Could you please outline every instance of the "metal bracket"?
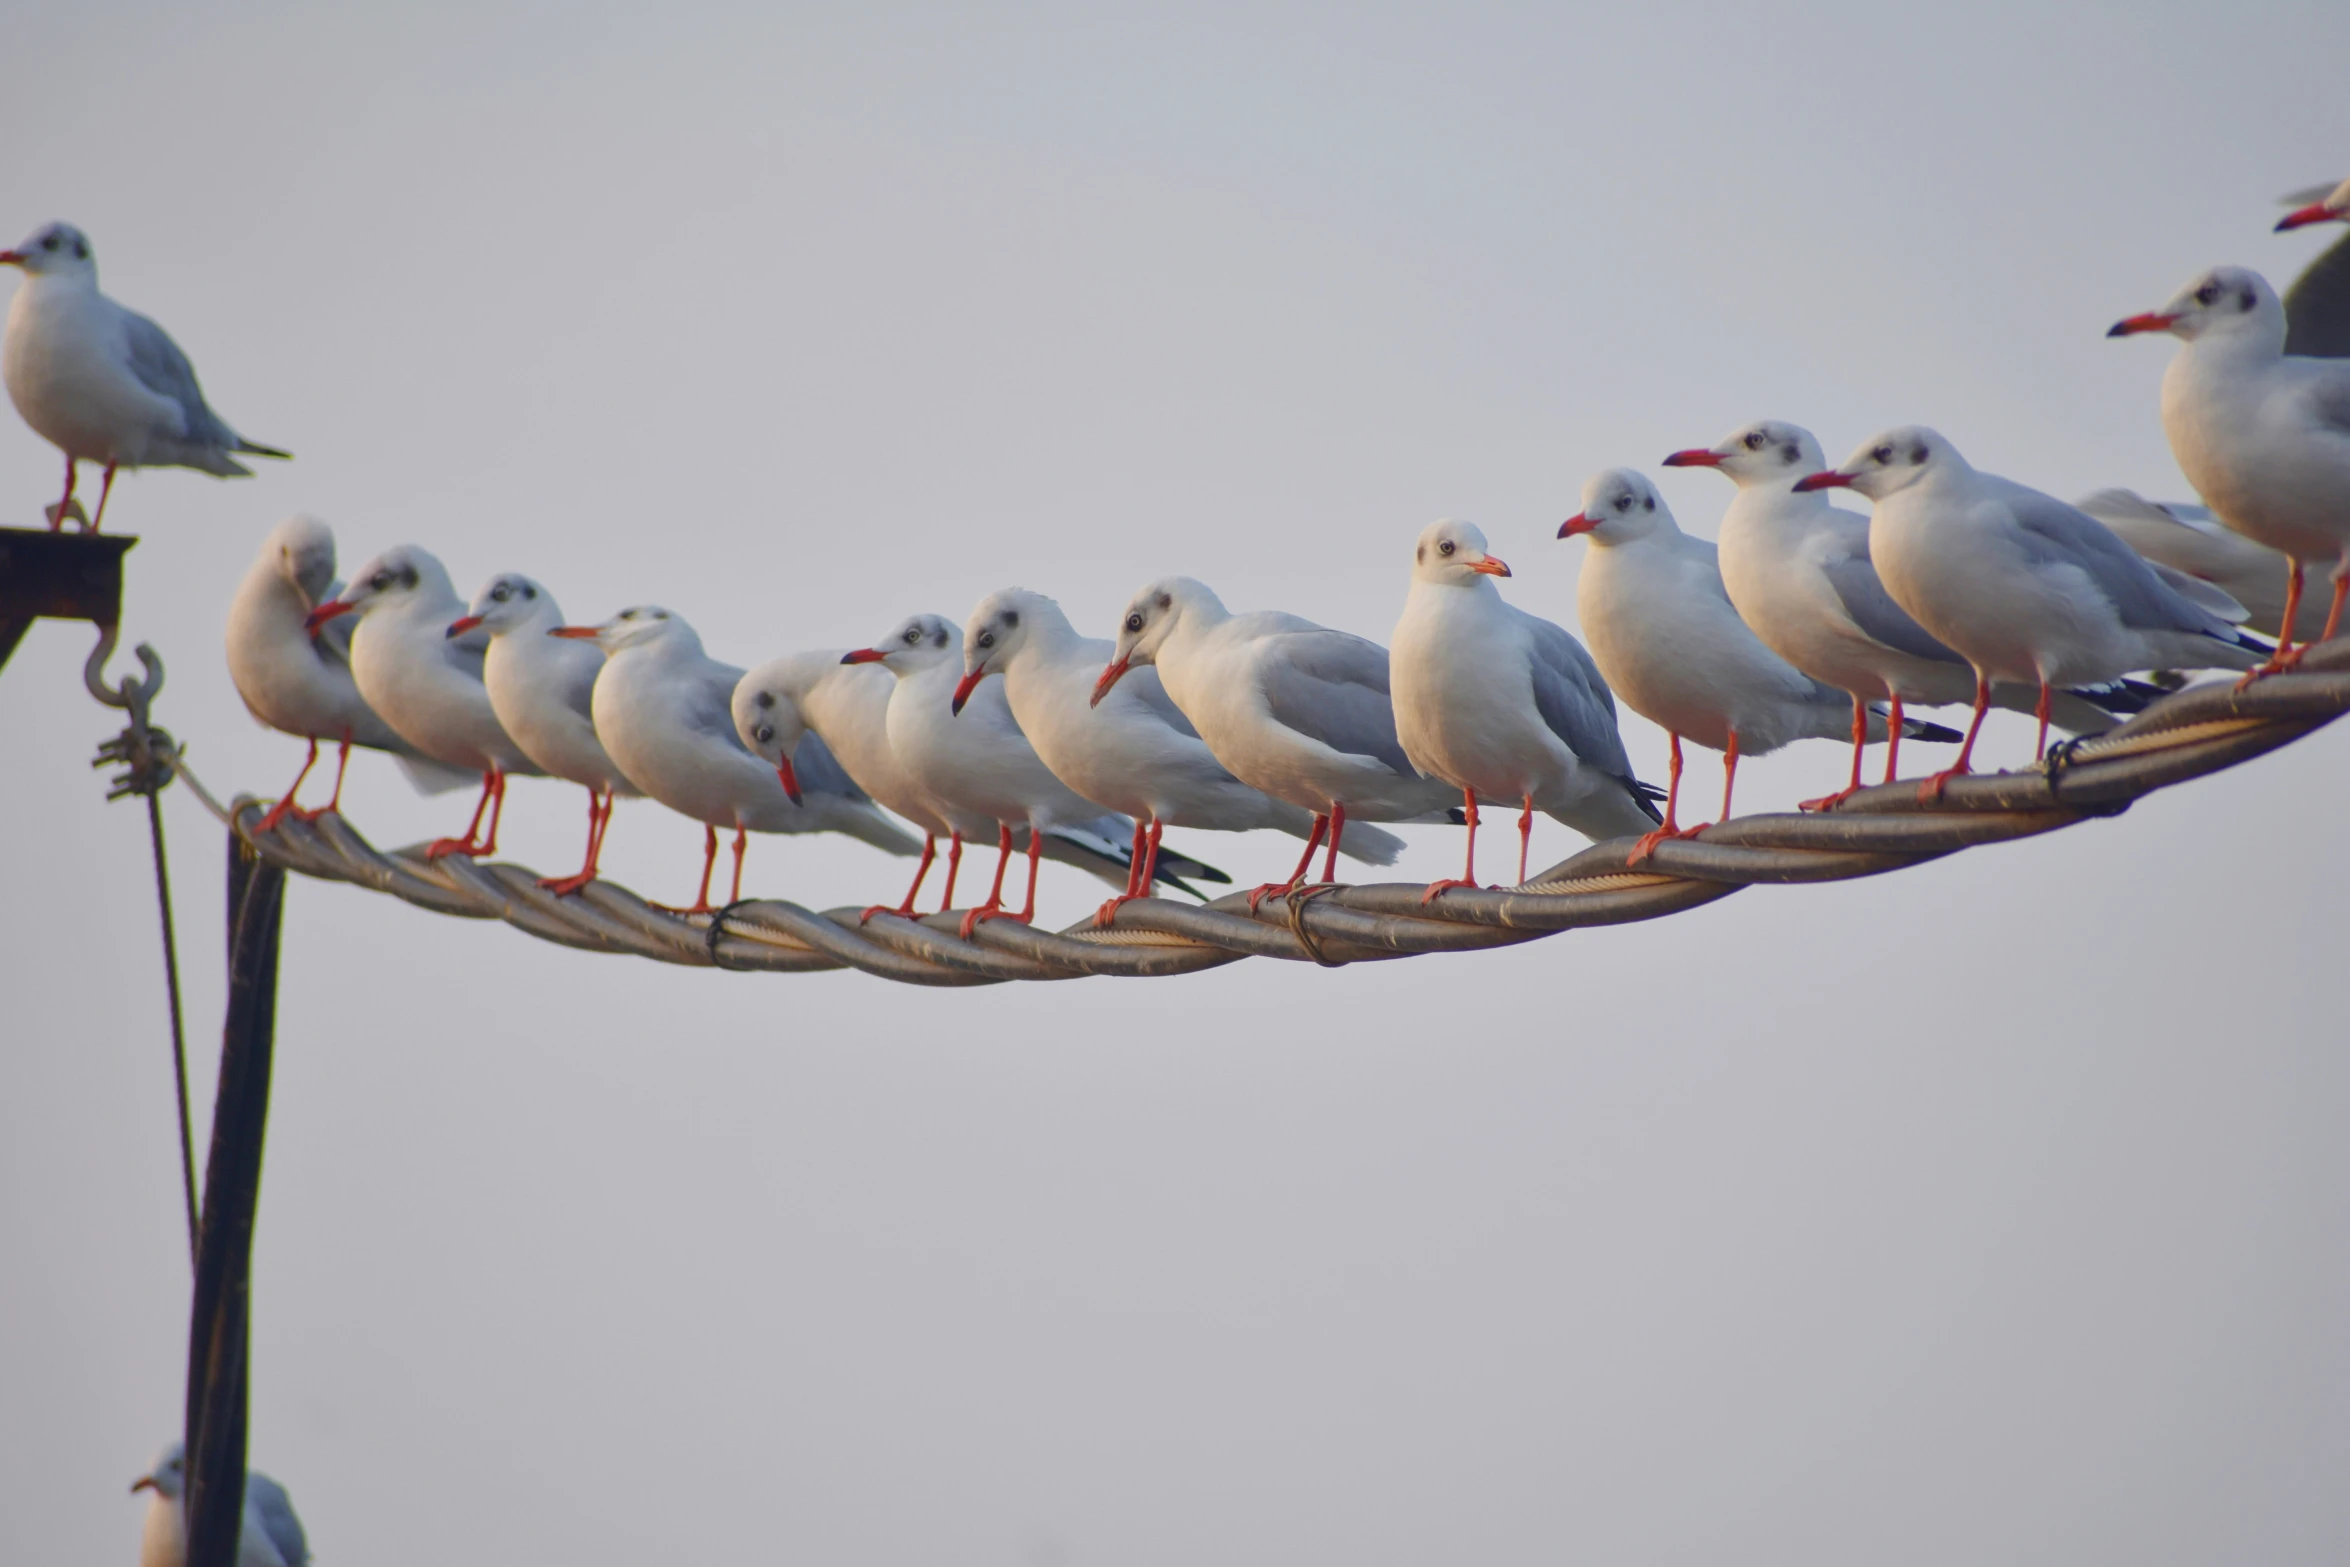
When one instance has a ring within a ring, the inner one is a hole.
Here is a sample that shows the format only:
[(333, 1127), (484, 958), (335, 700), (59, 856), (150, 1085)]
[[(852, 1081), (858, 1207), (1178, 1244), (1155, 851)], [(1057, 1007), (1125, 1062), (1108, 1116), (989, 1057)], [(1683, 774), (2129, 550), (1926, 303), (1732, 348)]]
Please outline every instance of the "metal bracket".
[(6, 661), (35, 618), (82, 619), (110, 629), (119, 623), (123, 555), (139, 541), (133, 536), (0, 528), (0, 666)]

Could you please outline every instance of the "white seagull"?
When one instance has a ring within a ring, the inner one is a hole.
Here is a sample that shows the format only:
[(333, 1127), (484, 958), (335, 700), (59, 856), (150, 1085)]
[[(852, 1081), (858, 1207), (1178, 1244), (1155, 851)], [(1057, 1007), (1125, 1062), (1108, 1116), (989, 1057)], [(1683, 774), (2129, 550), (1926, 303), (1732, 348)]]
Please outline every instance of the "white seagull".
[[(1313, 813), (1240, 782), (1217, 759), (1166, 693), (1155, 670), (1133, 670), (1097, 705), (1089, 699), (1115, 644), (1080, 635), (1056, 601), (1040, 593), (1012, 587), (983, 599), (965, 625), (962, 678), (952, 701), (957, 713), (985, 697), (985, 677), (998, 674), (1013, 717), (1047, 767), (1077, 794), (1135, 820), (1133, 863), (1126, 888), (1097, 911), (1097, 924), (1107, 925), (1121, 904), (1147, 894), (1158, 862), (1165, 825), (1231, 832), (1269, 828), (1307, 839), (1313, 832)], [(1374, 864), (1391, 864), (1403, 841), (1373, 828), (1359, 828), (1347, 846), (1350, 855)]]
[[(304, 1531), (284, 1487), (266, 1475), (248, 1468), (234, 1567), (306, 1567), (311, 1558)], [(131, 1492), (149, 1491), (150, 1497), (142, 1535), (140, 1567), (186, 1567), (185, 1479), (183, 1445), (174, 1441), (161, 1452), (150, 1471), (133, 1482)]]
[(1415, 544), (1412, 584), (1392, 638), (1390, 665), (1398, 739), (1417, 771), (1462, 790), (1468, 841), (1463, 877), (1431, 883), (1423, 902), (1452, 887), (1474, 887), (1479, 797), (1520, 802), (1518, 884), (1525, 882), (1533, 814), (1539, 809), (1594, 840), (1646, 834), (1659, 820), (1648, 793), (1635, 778), (1617, 728), (1613, 696), (1588, 651), (1565, 629), (1503, 601), (1493, 579), (1511, 575), (1474, 524), (1444, 518), (1424, 528)]
[[(998, 690), (956, 712), (954, 694), (961, 677), (961, 631), (944, 617), (924, 614), (906, 618), (875, 645), (843, 654), (843, 664), (881, 663), (896, 679), (885, 719), (892, 752), (942, 815), (981, 818), (997, 827), (999, 859), (988, 899), (963, 917), (966, 938), (983, 919), (1010, 918), (1026, 924), (1033, 921), (1038, 870), (1047, 834), (1081, 832), (1100, 839), (1102, 864), (1128, 869), (1123, 846), (1135, 823), (1078, 794), (1052, 774), (1021, 729)], [(1017, 829), (1027, 830), (1029, 855), (1027, 894), (1020, 912), (1005, 911), (1001, 895)], [(1159, 874), (1170, 881), (1183, 874), (1227, 880), (1209, 868), (1176, 856)]]
[[(1604, 678), (1627, 705), (1668, 731), (1669, 774), (1663, 823), (1640, 840), (1630, 858), (1638, 864), (1665, 838), (1696, 836), (1706, 824), (1683, 830), (1676, 821), (1683, 738), (1725, 754), (1722, 821), (1731, 817), (1737, 764), (1743, 755), (1762, 755), (1801, 738), (1844, 738), (1850, 702), (1843, 692), (1800, 671), (1764, 644), (1740, 617), (1724, 586), (1714, 545), (1683, 533), (1651, 483), (1635, 470), (1605, 469), (1583, 486), (1584, 510), (1561, 525), (1559, 538), (1587, 535), (1593, 545), (1578, 580), (1578, 617)], [(1906, 719), (1901, 730), (1909, 739), (1956, 740), (1956, 732)], [(1891, 729), (1886, 716), (1871, 711), (1864, 740), (1885, 739)]]
[[(388, 751), (420, 791), (439, 792), (461, 786), (468, 778), (424, 757), (371, 710), (359, 693), (349, 668), (347, 622), (336, 621), (314, 638), (304, 627), (311, 610), (335, 596), (335, 542), (330, 528), (317, 518), (296, 514), (271, 532), (231, 602), (225, 636), (227, 662), (235, 687), (251, 714), (264, 725), (309, 742), (305, 760), (290, 788), (255, 825), (256, 832), (270, 832), (290, 814), (307, 821), (337, 809), (352, 745)], [(320, 740), (340, 745), (333, 795), (324, 807), (305, 811), (297, 805), (298, 790), (317, 761)]]
[(2284, 631), (2283, 618), (2290, 564), (2282, 554), (2228, 529), (2203, 505), (2174, 501), (2156, 502), (2126, 488), (2112, 487), (2093, 492), (2073, 504), (2105, 525), (2146, 560), (2213, 584), (2246, 608), (2246, 629), (2289, 641), (2313, 640), (2324, 620), (2324, 607), (2308, 598), (2297, 605), (2293, 632)]
[(1314, 814), (1304, 854), (1288, 882), (1261, 885), (1249, 894), (1252, 910), (1263, 897), (1300, 887), (1325, 829), (1330, 839), (1322, 880), (1331, 881), (1349, 817), (1374, 821), (1448, 820), (1449, 788), (1418, 775), (1397, 739), (1386, 648), (1277, 610), (1233, 615), (1206, 585), (1190, 578), (1170, 576), (1136, 593), (1123, 614), (1111, 661), (1101, 672), (1091, 700), (1100, 704), (1132, 667), (1155, 667), (1168, 694), (1218, 760), (1242, 782)]
[(18, 267), (27, 275), (9, 310), (0, 365), (11, 400), (28, 426), (63, 451), (66, 469), (63, 498), (47, 511), (52, 531), (82, 512), (75, 498), (79, 461), (102, 463), (105, 475), (92, 532), (100, 526), (118, 468), (183, 466), (225, 477), (251, 476), (234, 453), (284, 459), (291, 453), (246, 440), (208, 407), (188, 358), (157, 323), (114, 302), (99, 290), (95, 258), (87, 236), (70, 224), (52, 222), (0, 256), (0, 264)]
[(2108, 683), (2131, 671), (2164, 668), (2248, 668), (2262, 648), (2235, 628), (2243, 608), (2211, 585), (2145, 561), (2093, 518), (2052, 496), (1971, 467), (1939, 433), (1919, 425), (1887, 431), (1865, 444), (1840, 468), (1807, 476), (1798, 488), (1852, 487), (1875, 502), (1870, 552), (1888, 592), (1929, 632), (1967, 658), (1976, 675), (1976, 700), (1964, 743), (1954, 766), (1925, 780), (1920, 799), (1936, 799), (1949, 778), (1967, 773), (1994, 681), (2031, 682), (2040, 690), (2038, 756), (2044, 754), (2054, 688)]
[(630, 783), (658, 802), (705, 825), (705, 859), (696, 900), (684, 913), (707, 913), (720, 826), (734, 829), (731, 902), (739, 901), (747, 833), (842, 832), (891, 853), (913, 855), (918, 847), (851, 779), (818, 738), (809, 736), (781, 769), (752, 754), (735, 731), (730, 702), (745, 671), (710, 658), (690, 625), (664, 608), (637, 605), (596, 626), (558, 626), (549, 635), (595, 641), (607, 659), (594, 685), (591, 707), (595, 734)]
[[(540, 772), (499, 723), (482, 680), (485, 640), (479, 636), (451, 639), (447, 627), (465, 608), (441, 562), (420, 547), (405, 544), (383, 552), (361, 568), (339, 596), (315, 607), (305, 623), (314, 632), (344, 613), (358, 616), (350, 644), (351, 669), (361, 697), (403, 738), (435, 761), (481, 773), (483, 790), (464, 838), (437, 840), (426, 847), (426, 857), (494, 855), (508, 774)], [(481, 835), (485, 809), (489, 814), (487, 834)]]
[[(2110, 329), (2110, 337), (2163, 330), (2183, 340), (2163, 379), (2161, 406), (2165, 431), (2182, 472), (2222, 522), (2245, 537), (2283, 553), (2288, 559), (2287, 621), (2294, 620), (2308, 564), (2332, 565), (2333, 597), (2319, 641), (2336, 635), (2350, 587), (2350, 361), (2287, 355), (2285, 310), (2264, 278), (2248, 269), (2218, 266), (2193, 280), (2158, 311), (2126, 318)], [(2260, 673), (2291, 668), (2299, 658), (2282, 640)]]
[[(1812, 433), (1783, 421), (1763, 420), (1746, 426), (1712, 447), (1674, 452), (1664, 460), (1667, 467), (1708, 467), (1724, 473), (1739, 487), (1719, 526), (1718, 561), (1723, 584), (1740, 616), (1765, 644), (1799, 670), (1850, 695), (1853, 757), (1847, 788), (1803, 805), (1805, 809), (1831, 809), (1860, 789), (1868, 703), (1890, 703), (1885, 782), (1896, 778), (1904, 706), (1964, 703), (1973, 697), (1973, 673), (1962, 656), (1932, 637), (1888, 595), (1869, 556), (1867, 516), (1835, 508), (1820, 491), (1796, 491), (1795, 482), (1828, 466)], [(2154, 691), (2123, 684), (2097, 690), (2058, 693), (2052, 709), (2056, 725), (2076, 734), (2111, 728), (2114, 713), (2137, 711)], [(2027, 713), (2036, 707), (2036, 689), (2004, 683), (1994, 688), (1994, 703)]]
[(582, 785), (589, 793), (589, 826), (583, 869), (570, 877), (541, 879), (541, 885), (560, 896), (574, 892), (594, 881), (616, 794), (638, 794), (597, 738), (591, 714), (592, 691), (606, 661), (597, 649), (549, 634), (565, 622), (556, 601), (544, 587), (526, 575), (497, 575), (480, 591), (467, 612), (447, 626), (445, 636), (453, 640), (478, 630), (490, 639), (483, 667), (483, 684), (500, 725), (525, 755), (550, 775)]

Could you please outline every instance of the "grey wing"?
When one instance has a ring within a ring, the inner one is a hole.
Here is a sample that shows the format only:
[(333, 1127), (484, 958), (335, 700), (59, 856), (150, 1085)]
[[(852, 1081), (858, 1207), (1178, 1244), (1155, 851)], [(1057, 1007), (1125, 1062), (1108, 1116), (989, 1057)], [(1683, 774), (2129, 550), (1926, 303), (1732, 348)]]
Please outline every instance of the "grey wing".
[(2065, 564), (2085, 572), (2114, 606), (2126, 627), (2219, 635), (2224, 627), (2217, 617), (2167, 586), (2150, 565), (2110, 530), (2073, 506), (2020, 485), (2002, 483), (1998, 489), (2017, 522), (2027, 559), (2036, 564)]
[(1861, 557), (1834, 561), (1825, 567), (1825, 576), (1847, 615), (1862, 632), (1880, 644), (1910, 656), (1931, 661), (1964, 664), (1959, 655), (1932, 636), (1891, 598), (1869, 558)]
[(2283, 302), (2288, 321), (2287, 354), (2324, 358), (2350, 358), (2350, 237), (2344, 237), (2319, 255), (2286, 291)]
[[(2350, 438), (2350, 365), (2310, 367), (2320, 372), (2310, 375), (2307, 380), (2306, 400), (2312, 415), (2321, 428), (2336, 436)], [(2344, 353), (2350, 356), (2350, 348), (2345, 348)]]
[(822, 739), (811, 730), (805, 736), (793, 754), (792, 763), (794, 772), (804, 794), (823, 794), (865, 803), (870, 797), (853, 781)]
[(196, 445), (230, 448), (238, 446), (241, 437), (208, 409), (190, 361), (161, 327), (147, 317), (126, 311), (125, 331), (131, 372), (149, 391), (179, 404), (185, 417), (185, 440)]
[(744, 671), (707, 659), (684, 684), (674, 700), (673, 714), (695, 733), (709, 737), (722, 747), (756, 759), (736, 730), (732, 713), (732, 695)]
[(1260, 660), (1260, 675), (1267, 704), (1276, 721), (1344, 753), (1373, 756), (1405, 778), (1418, 776), (1398, 741), (1390, 694), (1388, 656), (1384, 647), (1345, 633), (1316, 628), (1292, 632), (1270, 640)]
[(304, 1530), (283, 1487), (265, 1475), (249, 1472), (246, 1493), (247, 1506), (258, 1516), (264, 1532), (288, 1567), (304, 1567), (310, 1559)]
[(1532, 683), (1536, 707), (1545, 724), (1584, 763), (1616, 778), (1631, 779), (1632, 767), (1620, 736), (1612, 693), (1587, 650), (1563, 627), (1530, 615), (1525, 618), (1533, 634)]

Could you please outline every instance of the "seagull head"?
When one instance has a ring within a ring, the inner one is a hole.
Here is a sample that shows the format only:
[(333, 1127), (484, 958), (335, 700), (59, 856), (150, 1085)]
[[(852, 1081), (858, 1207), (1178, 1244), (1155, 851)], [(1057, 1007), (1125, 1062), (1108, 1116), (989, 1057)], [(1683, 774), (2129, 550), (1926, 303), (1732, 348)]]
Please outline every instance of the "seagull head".
[(1446, 518), (1434, 522), (1422, 530), (1415, 545), (1414, 581), (1455, 587), (1479, 585), (1482, 578), (1511, 576), (1511, 570), (1501, 559), (1487, 552), (1485, 535), (1474, 523)]
[(843, 664), (880, 663), (901, 679), (955, 656), (953, 651), (960, 638), (958, 628), (945, 617), (933, 614), (917, 614), (904, 619), (877, 643), (842, 655)]
[(547, 630), (549, 636), (594, 641), (608, 658), (626, 649), (648, 646), (682, 637), (698, 648), (698, 642), (689, 626), (672, 612), (659, 606), (641, 605), (627, 608), (598, 625), (558, 625)]
[(1029, 641), (1040, 613), (1059, 609), (1048, 597), (1025, 589), (1011, 588), (990, 595), (976, 606), (965, 626), (963, 646), (964, 675), (956, 690), (951, 707), (958, 714), (987, 675), (1003, 673)]
[(2346, 179), (2329, 193), (2316, 200), (2295, 208), (2278, 221), (2274, 231), (2282, 232), (2321, 222), (2334, 221), (2350, 222), (2350, 179)]
[(1642, 474), (1632, 469), (1612, 468), (1593, 476), (1582, 489), (1583, 511), (1562, 524), (1557, 533), (1561, 539), (1587, 534), (1595, 545), (1606, 547), (1629, 543), (1662, 531), (1677, 531), (1677, 526), (1653, 484)]
[(15, 265), (32, 276), (82, 279), (95, 287), (96, 265), (92, 248), (86, 234), (69, 223), (52, 222), (37, 230), (15, 248), (0, 252), (0, 265)]
[(447, 573), (438, 560), (418, 546), (402, 545), (385, 551), (362, 566), (337, 598), (317, 605), (307, 617), (306, 628), (315, 633), (328, 621), (348, 612), (363, 617), (382, 607), (410, 599), (421, 590), (435, 586), (447, 592)]
[(445, 634), (453, 639), (480, 626), (493, 637), (522, 628), (543, 617), (560, 624), (562, 614), (549, 593), (533, 579), (515, 572), (495, 576), (476, 596), (466, 614), (452, 623)]
[(134, 1493), (145, 1489), (167, 1501), (179, 1500), (184, 1490), (184, 1455), (182, 1443), (172, 1442), (159, 1453), (149, 1471), (135, 1479), (129, 1489)]
[(2250, 269), (2232, 266), (2213, 267), (2186, 285), (2157, 311), (2126, 317), (2108, 330), (2109, 338), (2161, 331), (2191, 342), (2208, 335), (2270, 344), (2281, 354), (2287, 333), (2284, 308), (2266, 279)]
[(1815, 437), (1805, 428), (1781, 421), (1759, 420), (1742, 428), (1712, 447), (1680, 450), (1663, 459), (1666, 467), (1708, 467), (1718, 469), (1740, 486), (1788, 487), (1792, 482), (1826, 467), (1824, 455)]
[(1947, 440), (1929, 427), (1912, 425), (1887, 430), (1862, 445), (1840, 468), (1812, 473), (1795, 484), (1798, 491), (1850, 488), (1877, 502), (1936, 475), (1965, 469), (1967, 465)]
[(1147, 586), (1133, 596), (1121, 618), (1112, 658), (1096, 683), (1090, 702), (1097, 706), (1133, 664), (1154, 664), (1159, 651), (1186, 617), (1222, 618), (1223, 606), (1215, 594), (1202, 583), (1187, 577), (1166, 577)]
[(795, 805), (803, 798), (791, 760), (808, 731), (806, 720), (780, 672), (779, 661), (748, 673), (737, 685), (731, 700), (731, 714), (739, 738), (757, 757), (776, 768), (780, 782)]
[(308, 605), (323, 603), (333, 590), (336, 555), (334, 536), (326, 523), (307, 514), (295, 514), (277, 526), (264, 545), (274, 570)]

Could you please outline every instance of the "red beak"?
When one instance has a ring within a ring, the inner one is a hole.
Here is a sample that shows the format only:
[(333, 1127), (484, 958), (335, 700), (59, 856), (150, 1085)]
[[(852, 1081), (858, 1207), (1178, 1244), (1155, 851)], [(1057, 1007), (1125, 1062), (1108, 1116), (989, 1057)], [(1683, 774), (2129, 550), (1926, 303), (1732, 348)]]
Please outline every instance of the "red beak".
[(2125, 318), (2109, 329), (2106, 335), (2110, 338), (2124, 337), (2150, 331), (2166, 331), (2177, 321), (2175, 316), (2159, 313), (2145, 313)]
[(1097, 706), (1126, 673), (1129, 667), (1129, 659), (1119, 659), (1106, 666), (1098, 680), (1089, 701), (1089, 706)]
[(11, 250), (0, 251), (0, 265), (13, 265), (20, 266), (24, 265), (27, 259), (21, 251)]
[(1591, 532), (1600, 524), (1585, 513), (1578, 513), (1561, 524), (1556, 537), (1563, 539)]
[(1709, 449), (1684, 449), (1668, 455), (1663, 461), (1663, 465), (1669, 467), (1701, 467), (1718, 468), (1722, 465), (1723, 458)]
[[(2296, 209), (2279, 220), (2275, 227), (2275, 232), (2285, 232), (2311, 224), (2332, 220), (2350, 221), (2350, 213), (2336, 213), (2330, 210), (2325, 203), (2319, 202)], [(0, 256), (0, 261), (11, 258)]]
[(950, 708), (951, 713), (958, 715), (988, 673), (987, 668), (983, 667), (967, 673), (958, 684), (953, 695)]
[(461, 636), (482, 624), (483, 616), (470, 614), (457, 619), (447, 628), (445, 636), (452, 639)]
[(879, 649), (869, 647), (845, 653), (840, 662), (845, 665), (878, 662), (886, 658), (886, 653)]
[(803, 804), (801, 790), (789, 758), (778, 760), (777, 769), (778, 779), (789, 799), (796, 805)]
[(1478, 561), (1468, 563), (1469, 569), (1475, 573), (1499, 577), (1509, 577), (1513, 574), (1507, 564), (1498, 558), (1489, 555)]
[(1853, 478), (1835, 470), (1829, 470), (1806, 476), (1795, 483), (1792, 488), (1795, 493), (1804, 493), (1833, 488), (1853, 486)]
[(329, 621), (353, 610), (356, 606), (349, 602), (337, 599), (325, 602), (315, 607), (305, 618), (304, 629), (313, 636)]
[[(142, 1490), (153, 1490), (157, 1489), (155, 1481), (152, 1476), (142, 1476), (131, 1484), (130, 1491), (133, 1495)], [(11, 252), (0, 254), (13, 259), (17, 253)]]
[(549, 629), (548, 636), (574, 639), (591, 640), (598, 637), (600, 628), (584, 626), (561, 626)]

